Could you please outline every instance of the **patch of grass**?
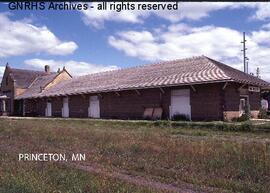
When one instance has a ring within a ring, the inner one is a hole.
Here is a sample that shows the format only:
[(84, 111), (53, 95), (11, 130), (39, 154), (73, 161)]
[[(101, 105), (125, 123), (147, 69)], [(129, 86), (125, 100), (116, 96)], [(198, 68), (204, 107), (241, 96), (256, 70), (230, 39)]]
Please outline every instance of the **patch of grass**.
[(178, 135), (193, 136), (207, 136), (208, 134), (208, 132), (207, 131), (196, 129), (198, 130), (194, 129), (196, 130), (192, 129), (173, 129), (171, 132), (172, 135)]
[(18, 162), (13, 160), (11, 155), (6, 154), (5, 160), (10, 162), (1, 162), (0, 166), (1, 170), (0, 177), (0, 192), (7, 193), (59, 193), (91, 193), (110, 192), (114, 193), (123, 192), (130, 193), (134, 192), (138, 193), (149, 192), (154, 192), (150, 189), (141, 187), (137, 187), (133, 185), (113, 179), (106, 177), (92, 174), (64, 166), (59, 165), (50, 163), (34, 163)]
[[(241, 123), (206, 122), (136, 121), (90, 121), (84, 120), (80, 121), (68, 120), (0, 120), (0, 124), (6, 129), (0, 133), (1, 143), (20, 150), (43, 152), (57, 152), (62, 151), (87, 153), (87, 161), (83, 164), (102, 164), (105, 168), (125, 171), (132, 175), (146, 176), (158, 181), (181, 186), (183, 182), (191, 183), (195, 187), (211, 186), (229, 192), (267, 193), (270, 187), (270, 133), (260, 129), (270, 128), (268, 123), (260, 124), (247, 122)], [(41, 187), (35, 192), (39, 193), (39, 189), (45, 192), (50, 192), (49, 186), (56, 187), (63, 192), (84, 190), (82, 192), (114, 192), (143, 191), (139, 187), (120, 182), (112, 191), (107, 188), (116, 182), (112, 179), (107, 179), (101, 183), (103, 178), (99, 176), (94, 177), (89, 174), (65, 167), (61, 167), (49, 164), (37, 165), (32, 163), (12, 166), (15, 160), (11, 162), (4, 156), (0, 166), (0, 174), (3, 184), (0, 188), (14, 186), (13, 193), (19, 190), (23, 192), (33, 192), (33, 187)], [(84, 184), (90, 180), (94, 183), (89, 186)], [(36, 171), (43, 171), (39, 176)]]

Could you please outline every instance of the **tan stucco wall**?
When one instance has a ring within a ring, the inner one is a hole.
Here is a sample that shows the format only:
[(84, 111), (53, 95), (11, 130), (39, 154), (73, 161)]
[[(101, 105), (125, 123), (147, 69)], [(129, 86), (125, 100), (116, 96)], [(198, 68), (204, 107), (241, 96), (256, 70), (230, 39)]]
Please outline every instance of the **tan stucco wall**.
[[(230, 121), (234, 118), (238, 118), (240, 116), (240, 112), (238, 111), (224, 111), (224, 120), (226, 121)], [(259, 111), (255, 110), (254, 111), (250, 111), (251, 115), (251, 118), (258, 118)]]
[(254, 118), (258, 118), (259, 111), (254, 110), (256, 111), (251, 111), (251, 117)]
[(26, 90), (27, 89), (16, 88), (15, 91), (15, 96), (17, 96), (23, 94)]
[(61, 82), (61, 81), (68, 80), (72, 78), (64, 69), (63, 71), (58, 74), (60, 75), (56, 75), (58, 76), (44, 88), (47, 89)]
[(234, 118), (238, 118), (240, 116), (240, 112), (238, 111), (224, 111), (223, 116), (224, 114), (224, 120), (226, 121), (230, 121)]

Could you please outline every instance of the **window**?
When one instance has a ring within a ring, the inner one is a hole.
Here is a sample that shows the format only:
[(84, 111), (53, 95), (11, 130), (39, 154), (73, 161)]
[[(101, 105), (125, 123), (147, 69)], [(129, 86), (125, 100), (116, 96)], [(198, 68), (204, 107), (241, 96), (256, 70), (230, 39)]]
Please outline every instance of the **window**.
[(6, 82), (5, 80), (6, 83), (6, 87), (8, 84), (8, 77), (6, 77)]

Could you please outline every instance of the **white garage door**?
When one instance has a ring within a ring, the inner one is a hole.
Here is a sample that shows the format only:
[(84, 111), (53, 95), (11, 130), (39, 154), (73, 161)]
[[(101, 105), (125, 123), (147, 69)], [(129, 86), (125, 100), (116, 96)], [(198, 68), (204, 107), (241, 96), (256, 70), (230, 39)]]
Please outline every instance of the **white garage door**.
[(68, 105), (69, 100), (68, 102), (68, 97), (64, 97), (66, 98), (63, 98), (63, 104), (62, 113), (62, 117), (69, 117), (69, 103)]
[(190, 97), (190, 90), (188, 89), (183, 89), (179, 90), (172, 90), (171, 95), (171, 102), (170, 115), (171, 119), (174, 115), (186, 115), (190, 120), (191, 118), (191, 114)]
[(91, 96), (89, 99), (89, 105), (88, 112), (88, 116), (92, 118), (100, 118), (100, 109), (98, 96)]
[(51, 102), (47, 102), (47, 105), (45, 111), (45, 116), (47, 117), (51, 117), (52, 115), (52, 106)]

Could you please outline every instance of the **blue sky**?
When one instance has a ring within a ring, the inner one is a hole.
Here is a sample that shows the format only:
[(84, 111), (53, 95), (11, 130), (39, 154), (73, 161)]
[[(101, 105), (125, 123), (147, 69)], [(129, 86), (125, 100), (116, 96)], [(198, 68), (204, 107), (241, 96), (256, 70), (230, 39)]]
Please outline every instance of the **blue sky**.
[(0, 8), (0, 72), (3, 73), (4, 67), (8, 61), (12, 67), (41, 70), (45, 64), (50, 64), (54, 71), (64, 66), (75, 75), (79, 75), (108, 70), (133, 66), (165, 60), (202, 55), (206, 55), (239, 69), (242, 68), (241, 40), (243, 31), (247, 32), (247, 53), (250, 60), (250, 72), (255, 72), (256, 68), (260, 66), (262, 78), (270, 80), (270, 3), (180, 3), (180, 9), (176, 11), (123, 11), (119, 13), (112, 11), (100, 11), (94, 8), (86, 11), (12, 11), (8, 9), (8, 5), (1, 3)]

